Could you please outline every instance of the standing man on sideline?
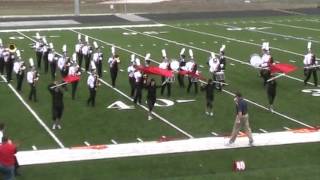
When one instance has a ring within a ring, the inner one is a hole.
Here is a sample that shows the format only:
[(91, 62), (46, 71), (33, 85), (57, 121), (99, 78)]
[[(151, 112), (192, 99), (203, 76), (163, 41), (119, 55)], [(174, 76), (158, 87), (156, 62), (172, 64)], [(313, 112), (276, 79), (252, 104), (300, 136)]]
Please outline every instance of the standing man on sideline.
[(236, 107), (236, 115), (235, 122), (233, 128), (233, 129), (229, 142), (229, 144), (233, 144), (236, 139), (241, 127), (244, 127), (246, 135), (248, 136), (249, 140), (249, 145), (251, 145), (253, 144), (253, 140), (249, 123), (249, 119), (247, 103), (243, 98), (240, 92), (237, 92), (235, 97), (234, 100)]
[(57, 81), (55, 81), (47, 87), (52, 97), (52, 110), (53, 124), (52, 129), (55, 130), (56, 128), (61, 129), (61, 120), (63, 113), (64, 109), (63, 96), (63, 91), (61, 86), (57, 87), (53, 87), (58, 85)]
[(0, 173), (3, 174), (4, 180), (14, 180), (15, 172), (16, 156), (15, 158), (16, 151), (17, 153), (16, 145), (9, 141), (7, 137), (2, 137), (2, 143), (0, 146)]
[(206, 85), (203, 85), (201, 88), (202, 91), (205, 91), (206, 95), (206, 114), (212, 116), (213, 116), (213, 112), (212, 110), (213, 106), (214, 94), (215, 85), (212, 81), (212, 79), (209, 79)]

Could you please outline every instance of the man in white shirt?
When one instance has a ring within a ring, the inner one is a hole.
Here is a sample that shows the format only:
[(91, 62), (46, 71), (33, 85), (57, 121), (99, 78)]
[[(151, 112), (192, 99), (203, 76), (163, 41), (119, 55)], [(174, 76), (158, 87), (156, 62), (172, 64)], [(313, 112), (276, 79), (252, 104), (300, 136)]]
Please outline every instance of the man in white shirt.
[(89, 90), (89, 95), (90, 93), (88, 100), (87, 99), (87, 104), (89, 107), (90, 103), (93, 108), (95, 105), (96, 92), (98, 80), (98, 75), (97, 77), (96, 73), (94, 69), (91, 74), (88, 76), (87, 83)]

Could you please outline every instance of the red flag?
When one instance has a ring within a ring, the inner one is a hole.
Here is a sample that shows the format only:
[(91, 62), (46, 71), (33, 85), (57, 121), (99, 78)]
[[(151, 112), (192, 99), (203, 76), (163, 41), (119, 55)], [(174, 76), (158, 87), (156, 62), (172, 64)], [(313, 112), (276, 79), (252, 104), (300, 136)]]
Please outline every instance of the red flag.
[(138, 69), (147, 74), (152, 74), (159, 75), (167, 77), (171, 77), (173, 76), (173, 72), (171, 70), (163, 69), (160, 68), (155, 66), (151, 66), (147, 67), (140, 66), (136, 68), (138, 68)]
[(186, 76), (187, 75), (192, 77), (202, 79), (200, 80), (205, 80), (205, 78), (203, 77), (198, 73), (187, 71), (183, 70), (181, 70), (180, 69), (179, 74), (182, 75)]
[(75, 76), (69, 75), (63, 78), (65, 82), (70, 83), (76, 82), (80, 80), (80, 76)]
[(270, 66), (271, 73), (284, 73), (286, 74), (294, 71), (298, 68), (296, 66), (289, 64), (280, 63), (276, 64)]

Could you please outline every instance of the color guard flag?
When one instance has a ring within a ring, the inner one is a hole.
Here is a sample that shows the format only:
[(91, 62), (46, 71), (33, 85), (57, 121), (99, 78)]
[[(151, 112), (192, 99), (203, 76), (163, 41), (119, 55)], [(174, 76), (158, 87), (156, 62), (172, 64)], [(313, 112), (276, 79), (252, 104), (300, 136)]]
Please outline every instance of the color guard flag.
[(63, 78), (64, 82), (71, 83), (76, 82), (80, 80), (80, 76), (75, 76), (69, 75)]
[(278, 64), (271, 65), (270, 67), (271, 73), (284, 73), (286, 74), (294, 71), (298, 68), (296, 66), (289, 64), (282, 63), (278, 63)]
[(155, 66), (143, 67), (141, 66), (137, 68), (139, 69), (139, 70), (147, 74), (151, 74), (163, 76), (167, 77), (171, 77), (173, 76), (173, 72), (171, 70), (163, 69), (160, 68)]

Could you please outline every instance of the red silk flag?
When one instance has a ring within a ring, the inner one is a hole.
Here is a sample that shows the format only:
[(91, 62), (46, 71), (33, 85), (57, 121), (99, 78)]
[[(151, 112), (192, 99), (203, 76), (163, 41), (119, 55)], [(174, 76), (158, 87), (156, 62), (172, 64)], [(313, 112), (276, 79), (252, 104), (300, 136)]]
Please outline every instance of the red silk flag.
[(187, 76), (186, 75), (190, 76), (194, 78), (198, 78), (202, 80), (204, 80), (206, 79), (199, 74), (194, 72), (193, 72), (182, 70), (180, 70), (179, 73), (181, 75)]
[(271, 65), (270, 67), (271, 73), (284, 73), (286, 74), (294, 71), (298, 68), (296, 66), (289, 64), (282, 63), (278, 63), (278, 64)]
[(70, 83), (76, 82), (80, 80), (80, 76), (75, 76), (69, 75), (63, 78), (65, 82)]
[(171, 70), (163, 69), (160, 68), (155, 66), (151, 66), (147, 67), (139, 66), (138, 69), (143, 72), (147, 74), (153, 74), (167, 77), (171, 77), (173, 76), (173, 72)]

